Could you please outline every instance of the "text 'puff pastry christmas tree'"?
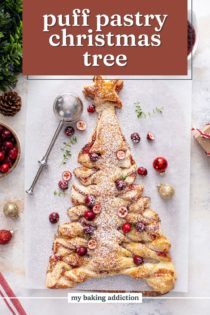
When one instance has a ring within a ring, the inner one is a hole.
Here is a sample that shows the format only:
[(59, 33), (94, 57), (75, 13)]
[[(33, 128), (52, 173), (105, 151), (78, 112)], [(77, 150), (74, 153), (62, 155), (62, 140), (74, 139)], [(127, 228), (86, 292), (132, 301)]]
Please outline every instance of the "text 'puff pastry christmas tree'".
[(97, 124), (90, 141), (79, 153), (78, 162), (82, 165), (73, 171), (81, 184), (73, 183), (71, 195), (73, 206), (68, 212), (71, 222), (60, 225), (53, 246), (54, 253), (50, 258), (47, 274), (46, 284), (48, 288), (71, 288), (89, 279), (115, 275), (126, 275), (138, 279), (144, 279), (153, 291), (163, 294), (169, 291), (174, 287), (175, 279), (175, 271), (169, 253), (170, 243), (166, 237), (161, 234), (159, 226), (160, 222), (158, 215), (150, 207), (150, 199), (143, 196), (143, 185), (134, 184), (137, 172), (137, 166), (131, 155), (130, 149), (121, 131), (115, 112), (115, 107), (122, 108), (122, 103), (117, 93), (123, 88), (123, 82), (119, 80), (104, 81), (102, 77), (98, 76), (94, 78), (94, 83), (84, 88), (85, 95), (94, 99), (98, 118)]

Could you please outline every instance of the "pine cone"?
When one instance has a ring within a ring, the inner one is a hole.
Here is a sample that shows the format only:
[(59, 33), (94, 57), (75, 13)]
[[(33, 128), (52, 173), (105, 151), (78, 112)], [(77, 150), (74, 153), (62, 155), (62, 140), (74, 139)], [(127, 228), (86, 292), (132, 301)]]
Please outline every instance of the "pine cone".
[(22, 103), (21, 101), (21, 97), (16, 93), (18, 92), (14, 92), (10, 91), (12, 92), (7, 92), (3, 93), (0, 97), (0, 113), (1, 113), (6, 116), (13, 116), (19, 111), (20, 111)]

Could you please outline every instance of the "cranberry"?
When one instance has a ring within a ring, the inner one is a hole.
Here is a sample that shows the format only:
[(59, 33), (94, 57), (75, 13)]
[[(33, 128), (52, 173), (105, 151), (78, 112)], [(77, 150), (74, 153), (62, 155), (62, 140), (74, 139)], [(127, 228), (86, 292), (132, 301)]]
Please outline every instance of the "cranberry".
[(96, 153), (90, 153), (89, 156), (90, 156), (90, 160), (94, 162), (95, 162), (99, 159), (100, 155)]
[(62, 256), (55, 255), (51, 258), (53, 258), (55, 262), (62, 261)]
[(87, 109), (88, 112), (90, 113), (94, 113), (95, 111), (95, 105), (94, 104), (90, 104)]
[(90, 239), (88, 242), (88, 248), (91, 249), (91, 250), (96, 248), (97, 246), (97, 241), (94, 239)]
[(90, 221), (94, 220), (95, 216), (96, 216), (94, 212), (90, 210), (86, 210), (84, 213), (85, 220), (86, 218), (89, 222)]
[(91, 146), (92, 148), (92, 143), (89, 143), (87, 144), (83, 147), (82, 152), (88, 154), (89, 153)]
[(52, 224), (56, 224), (59, 220), (59, 214), (56, 212), (52, 212), (49, 216), (49, 220)]
[(83, 246), (81, 246), (76, 249), (76, 253), (80, 256), (83, 256), (87, 254), (87, 248)]
[(3, 151), (0, 151), (0, 162), (4, 160), (5, 159), (5, 155)]
[(64, 131), (65, 135), (69, 137), (71, 137), (75, 132), (74, 128), (71, 126), (67, 126)]
[(88, 225), (84, 227), (84, 232), (87, 234), (93, 234), (95, 230), (95, 228), (93, 226), (89, 225)]
[(101, 204), (100, 203), (96, 203), (93, 208), (94, 209), (92, 209), (95, 214), (99, 214), (101, 211)]
[(4, 131), (4, 127), (0, 125), (0, 137), (2, 133)]
[(127, 216), (128, 212), (128, 211), (127, 207), (122, 206), (118, 208), (118, 212), (117, 212), (119, 217), (121, 218), (125, 218)]
[(13, 149), (14, 145), (13, 142), (9, 141), (5, 141), (3, 145), (5, 149), (5, 150), (9, 150)]
[(63, 180), (69, 182), (70, 181), (72, 177), (72, 173), (69, 171), (64, 171), (62, 175)]
[(17, 159), (18, 153), (18, 149), (16, 148), (12, 148), (14, 149), (10, 150), (9, 154), (9, 158), (14, 161), (15, 160)]
[(10, 167), (9, 163), (5, 163), (1, 165), (0, 168), (0, 172), (3, 173), (7, 173), (9, 171)]
[(135, 255), (134, 257), (133, 255), (133, 260), (136, 265), (140, 265), (144, 263), (144, 261), (143, 257), (141, 257), (137, 255)]
[(147, 176), (148, 172), (146, 168), (142, 167), (139, 167), (137, 171), (140, 176)]
[(137, 221), (135, 228), (136, 226), (136, 230), (139, 232), (141, 232), (145, 231), (145, 224), (143, 222), (139, 221), (138, 223)]
[(58, 185), (61, 190), (63, 190), (63, 191), (68, 189), (68, 182), (63, 180), (62, 180), (60, 181), (59, 181)]
[(122, 229), (123, 233), (129, 233), (131, 230), (131, 224), (129, 223), (125, 223), (122, 225)]
[(168, 255), (168, 253), (164, 251), (160, 252), (157, 252), (157, 255), (163, 257), (167, 257)]
[(6, 158), (5, 156), (4, 163), (5, 163), (9, 164), (10, 169), (11, 168), (14, 161), (11, 160), (9, 156), (7, 156)]
[(5, 140), (11, 138), (12, 136), (12, 134), (9, 130), (5, 129), (4, 129), (1, 135), (3, 137), (1, 138)]
[(94, 206), (96, 201), (94, 196), (92, 195), (87, 195), (85, 199), (85, 203), (88, 207), (93, 208)]
[(81, 120), (77, 122), (76, 126), (79, 131), (85, 131), (87, 127), (87, 125), (85, 121)]
[(126, 188), (127, 184), (124, 180), (117, 180), (115, 183), (117, 190), (121, 191), (122, 190), (125, 188)]
[(126, 152), (122, 150), (117, 151), (117, 154), (116, 155), (118, 160), (124, 160), (126, 156)]
[(134, 133), (132, 133), (131, 136), (131, 140), (135, 143), (139, 143), (141, 139), (139, 134), (136, 132)]
[(13, 135), (9, 140), (13, 143), (13, 146), (17, 145), (16, 144), (16, 140)]
[(147, 136), (147, 140), (150, 141), (154, 141), (155, 139), (154, 135), (152, 134), (154, 133), (148, 132)]

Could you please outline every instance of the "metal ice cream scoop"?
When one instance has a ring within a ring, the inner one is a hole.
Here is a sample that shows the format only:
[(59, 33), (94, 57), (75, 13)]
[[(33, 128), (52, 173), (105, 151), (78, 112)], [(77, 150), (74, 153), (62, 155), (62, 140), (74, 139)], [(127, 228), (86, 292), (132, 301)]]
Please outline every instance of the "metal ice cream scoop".
[(39, 162), (40, 166), (30, 188), (26, 191), (27, 194), (32, 195), (33, 193), (34, 188), (41, 174), (43, 169), (47, 166), (48, 159), (54, 145), (62, 128), (63, 128), (65, 122), (72, 123), (78, 121), (82, 113), (83, 109), (83, 104), (80, 98), (73, 95), (69, 93), (65, 93), (67, 94), (59, 95), (55, 100), (53, 106), (53, 110), (55, 115), (59, 120), (60, 121), (58, 126), (52, 139), (47, 151), (43, 157)]

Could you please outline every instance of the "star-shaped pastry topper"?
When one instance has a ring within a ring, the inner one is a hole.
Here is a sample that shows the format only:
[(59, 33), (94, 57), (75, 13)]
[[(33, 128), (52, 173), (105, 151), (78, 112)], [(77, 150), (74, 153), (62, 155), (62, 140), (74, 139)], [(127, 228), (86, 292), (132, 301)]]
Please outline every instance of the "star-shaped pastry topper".
[(116, 107), (120, 108), (122, 107), (122, 103), (120, 97), (119, 99), (118, 93), (123, 87), (123, 81), (121, 80), (104, 80), (102, 76), (95, 76), (93, 80), (95, 82), (85, 87), (84, 88), (84, 95), (93, 99), (96, 106), (103, 103), (108, 102), (114, 103)]

